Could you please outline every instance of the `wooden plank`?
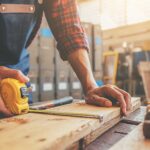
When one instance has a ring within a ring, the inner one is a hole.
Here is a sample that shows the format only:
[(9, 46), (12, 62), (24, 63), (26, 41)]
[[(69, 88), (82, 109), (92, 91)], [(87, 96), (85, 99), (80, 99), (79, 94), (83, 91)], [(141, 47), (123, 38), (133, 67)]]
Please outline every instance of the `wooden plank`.
[(108, 30), (104, 30), (102, 34), (103, 36), (103, 42), (104, 46), (109, 45), (114, 46), (120, 44), (121, 46), (124, 41), (131, 43), (129, 42), (139, 42), (147, 40), (150, 40), (150, 21), (148, 21), (146, 22), (131, 25), (123, 26), (121, 27)]
[[(11, 147), (11, 150), (22, 150), (26, 149), (39, 150), (54, 149), (56, 150), (65, 149), (74, 143), (80, 140), (80, 144), (87, 140), (87, 144), (89, 143), (98, 136), (99, 136), (96, 132), (99, 132), (101, 135), (106, 129), (106, 123), (114, 120), (115, 118), (120, 117), (120, 107), (113, 107), (109, 108), (93, 106), (85, 104), (85, 103), (81, 103), (70, 104), (63, 106), (58, 107), (52, 109), (54, 110), (66, 112), (76, 112), (85, 113), (87, 112), (93, 114), (98, 114), (103, 115), (103, 122), (101, 122), (97, 119), (82, 118), (74, 117), (57, 116), (37, 114), (31, 114), (33, 113), (12, 117), (13, 118), (4, 119), (0, 120), (0, 150), (9, 150)], [(132, 101), (133, 106), (137, 106), (140, 102), (138, 98), (133, 98)], [(92, 138), (87, 137), (91, 132)], [(86, 137), (84, 141), (79, 139), (84, 139), (82, 138)], [(78, 149), (80, 146), (78, 143)]]
[(144, 124), (140, 124), (139, 126), (121, 140), (111, 148), (109, 149), (112, 150), (120, 150), (121, 147), (121, 150), (149, 150), (150, 148), (150, 140), (144, 138), (142, 130), (142, 125)]
[(103, 30), (103, 35), (104, 39), (110, 37), (116, 37), (121, 36), (119, 37), (125, 36), (123, 37), (130, 35), (134, 35), (136, 34), (145, 32), (150, 30), (150, 21), (148, 21), (144, 22), (135, 24), (122, 26), (117, 28), (107, 30)]
[[(67, 150), (76, 150), (80, 148), (81, 149), (85, 149), (85, 147), (95, 140), (101, 135), (112, 127), (116, 125), (120, 120), (120, 116), (117, 117), (105, 123), (100, 127), (83, 138), (71, 145)], [(82, 140), (82, 145), (81, 143)]]
[[(111, 128), (117, 124), (121, 120), (121, 116), (120, 115), (107, 122), (104, 122), (100, 127), (93, 131), (82, 139), (82, 145), (83, 143), (82, 147), (83, 149), (88, 145), (95, 140), (104, 133)], [(132, 98), (132, 108), (130, 112), (127, 113), (130, 114), (136, 110), (141, 106), (141, 103), (139, 98)], [(78, 147), (81, 147), (80, 142), (77, 142), (73, 144), (69, 149), (69, 150), (78, 149)]]

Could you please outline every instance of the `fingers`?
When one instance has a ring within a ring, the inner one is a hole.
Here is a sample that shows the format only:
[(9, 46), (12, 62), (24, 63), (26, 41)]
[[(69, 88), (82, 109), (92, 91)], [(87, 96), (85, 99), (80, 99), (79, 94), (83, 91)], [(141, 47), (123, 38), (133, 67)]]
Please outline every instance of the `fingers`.
[(131, 106), (131, 98), (129, 94), (123, 90), (122, 90), (117, 87), (113, 85), (105, 85), (105, 86), (98, 88), (96, 88), (90, 91), (88, 94), (86, 99), (87, 103), (92, 104), (98, 105), (101, 106), (105, 106), (109, 107), (112, 106), (112, 102), (111, 102), (107, 99), (108, 97), (116, 99), (119, 103), (122, 111), (124, 115), (127, 115), (127, 108), (129, 109)]
[(129, 94), (125, 91), (117, 87), (113, 87), (116, 89), (125, 96), (124, 97), (124, 98), (126, 102), (127, 106), (127, 110), (130, 110), (132, 106), (131, 102), (131, 98), (130, 94)]
[(5, 105), (1, 97), (0, 98), (0, 113), (4, 114), (5, 117), (9, 117), (13, 115), (5, 106)]
[(86, 99), (86, 102), (89, 104), (91, 104), (99, 106), (111, 107), (112, 106), (112, 102), (107, 99), (103, 97), (99, 97), (98, 95), (94, 94), (90, 96)]
[(21, 71), (13, 69), (10, 69), (6, 67), (2, 66), (0, 66), (0, 78), (1, 80), (5, 78), (13, 78), (19, 80), (21, 82), (26, 83), (24, 82), (29, 82), (29, 78), (22, 73)]
[(124, 96), (121, 92), (118, 92), (120, 91), (116, 89), (112, 86), (108, 86), (110, 87), (106, 86), (104, 87), (103, 88), (104, 92), (109, 96), (113, 97), (114, 98), (119, 101), (122, 111), (124, 115), (127, 115), (127, 107), (126, 102)]

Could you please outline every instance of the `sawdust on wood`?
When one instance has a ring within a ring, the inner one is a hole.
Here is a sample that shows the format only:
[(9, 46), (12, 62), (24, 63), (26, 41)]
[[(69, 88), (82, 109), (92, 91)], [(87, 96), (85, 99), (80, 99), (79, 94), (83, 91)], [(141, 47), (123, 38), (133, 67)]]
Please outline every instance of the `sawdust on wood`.
[(4, 128), (0, 128), (0, 131), (4, 130)]
[(7, 122), (12, 122), (20, 124), (24, 124), (29, 122), (29, 120), (20, 118), (8, 118), (4, 120)]
[(31, 137), (28, 135), (24, 137), (26, 138), (26, 139)]
[(48, 121), (57, 121), (66, 120), (68, 119), (62, 118), (50, 118), (52, 119), (48, 119)]
[(37, 141), (42, 142), (46, 141), (46, 138), (42, 138)]

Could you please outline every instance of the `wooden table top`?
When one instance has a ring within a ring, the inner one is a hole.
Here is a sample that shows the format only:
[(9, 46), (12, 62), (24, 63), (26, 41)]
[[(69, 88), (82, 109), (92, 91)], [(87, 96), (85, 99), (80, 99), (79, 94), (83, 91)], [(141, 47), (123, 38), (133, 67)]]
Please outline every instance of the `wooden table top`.
[[(113, 122), (109, 122), (116, 118), (121, 118), (120, 107), (114, 107), (108, 108), (89, 105), (84, 102), (78, 102), (76, 103), (70, 104), (53, 108), (53, 110), (64, 112), (75, 112), (96, 114), (103, 116), (103, 121), (101, 122), (97, 119), (86, 118), (74, 117), (59, 116), (40, 114), (33, 114), (31, 113), (10, 118), (0, 120), (0, 149), (3, 150), (27, 150), (25, 149), (38, 150), (54, 149), (56, 150), (65, 149), (75, 142), (88, 135), (99, 128), (106, 128), (104, 124), (108, 122), (113, 125)], [(140, 103), (139, 98), (133, 98), (132, 101), (133, 105), (133, 109), (139, 107)]]

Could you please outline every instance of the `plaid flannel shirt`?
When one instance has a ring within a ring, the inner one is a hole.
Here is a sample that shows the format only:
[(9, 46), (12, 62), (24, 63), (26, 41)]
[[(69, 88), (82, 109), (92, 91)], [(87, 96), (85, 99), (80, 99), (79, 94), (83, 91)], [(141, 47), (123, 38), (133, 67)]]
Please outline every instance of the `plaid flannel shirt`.
[(47, 20), (52, 31), (57, 42), (57, 47), (60, 53), (61, 58), (64, 60), (66, 60), (69, 54), (74, 51), (80, 49), (84, 49), (88, 51), (89, 49), (89, 47), (87, 37), (81, 25), (78, 13), (77, 8), (76, 0), (45, 0), (45, 6), (44, 10)]

